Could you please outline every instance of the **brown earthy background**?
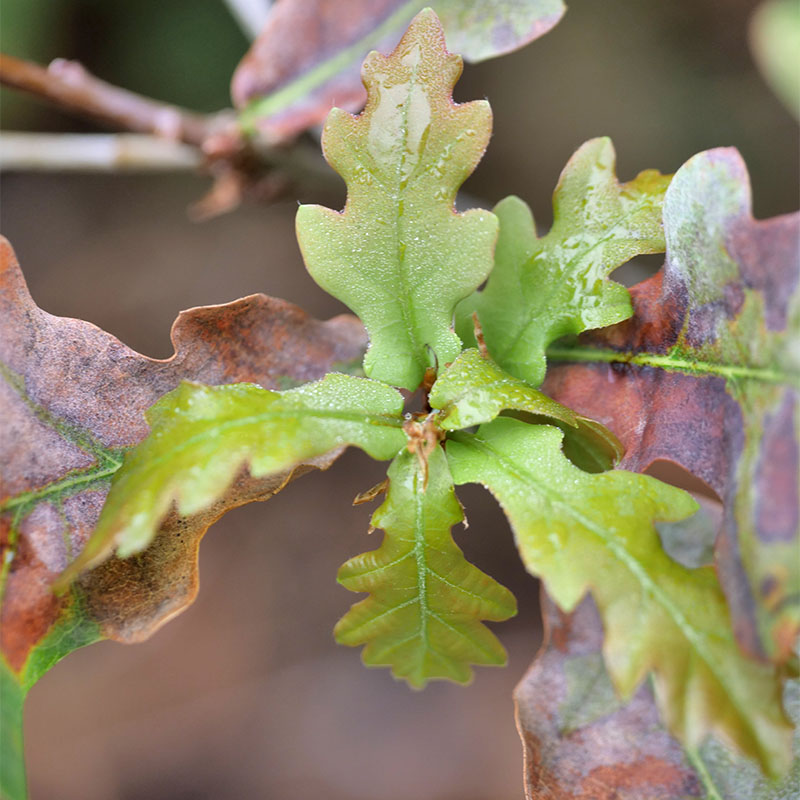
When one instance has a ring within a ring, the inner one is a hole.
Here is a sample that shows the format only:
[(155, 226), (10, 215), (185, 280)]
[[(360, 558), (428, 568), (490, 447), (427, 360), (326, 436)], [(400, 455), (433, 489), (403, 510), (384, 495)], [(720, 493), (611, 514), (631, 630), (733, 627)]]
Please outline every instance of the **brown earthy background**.
[[(261, 797), (342, 800), (501, 800), (522, 797), (521, 750), (513, 722), (511, 691), (535, 653), (541, 636), (536, 583), (523, 573), (502, 515), (480, 488), (461, 491), (471, 527), (456, 538), (476, 564), (517, 593), (519, 617), (495, 628), (511, 653), (508, 669), (481, 669), (470, 688), (436, 684), (420, 694), (359, 663), (358, 652), (334, 645), (330, 630), (355, 597), (335, 584), (336, 567), (347, 558), (379, 544), (365, 535), (372, 507), (351, 508), (350, 499), (382, 478), (381, 466), (352, 451), (326, 473), (306, 475), (268, 503), (234, 510), (211, 531), (201, 549), (201, 593), (195, 605), (145, 644), (129, 647), (105, 642), (75, 653), (46, 676), (30, 695), (26, 720), (31, 791), (34, 800), (194, 800)], [(567, 158), (586, 139), (608, 133), (616, 143), (622, 180), (649, 166), (670, 173), (695, 152), (722, 144), (739, 147), (751, 171), (757, 217), (787, 212), (798, 205), (797, 127), (756, 73), (746, 43), (746, 23), (755, 4), (746, 0), (605, 0), (572, 0), (564, 20), (549, 34), (517, 54), (466, 69), (455, 98), (489, 97), (495, 113), (495, 132), (486, 159), (465, 188), (488, 207), (509, 192), (531, 203), (540, 226), (550, 224), (550, 193)], [(303, 271), (292, 229), (297, 200), (340, 205), (343, 197), (307, 184), (275, 206), (250, 206), (202, 225), (188, 222), (185, 208), (207, 189), (206, 180), (189, 175), (149, 176), (4, 174), (2, 180), (0, 229), (13, 243), (37, 303), (51, 313), (88, 319), (150, 357), (170, 356), (169, 328), (178, 311), (261, 291), (296, 302), (323, 319), (342, 311)], [(136, 4), (98, 0), (2, 0), (0, 21), (3, 51), (45, 63), (58, 56), (76, 58), (105, 80), (168, 101), (209, 111), (229, 104), (228, 80), (247, 43), (220, 0), (141, 0)], [(0, 96), (3, 129), (95, 131), (94, 127), (5, 91)]]

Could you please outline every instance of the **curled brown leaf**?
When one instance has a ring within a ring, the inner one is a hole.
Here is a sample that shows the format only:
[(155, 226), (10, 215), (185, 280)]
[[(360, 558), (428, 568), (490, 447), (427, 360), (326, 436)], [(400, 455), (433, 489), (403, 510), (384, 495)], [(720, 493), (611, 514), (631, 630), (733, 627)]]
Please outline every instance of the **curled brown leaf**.
[[(141, 441), (148, 433), (143, 411), (184, 380), (218, 384), (247, 381), (275, 390), (312, 380), (359, 359), (366, 345), (363, 329), (354, 317), (340, 316), (325, 322), (315, 320), (291, 303), (256, 294), (228, 304), (191, 309), (178, 315), (171, 334), (176, 353), (167, 360), (148, 359), (88, 322), (54, 316), (37, 307), (29, 293), (10, 244), (3, 238), (0, 244), (0, 538), (2, 549), (2, 654), (14, 671), (21, 671), (33, 651), (74, 604), (74, 596), (58, 597), (51, 590), (52, 581), (80, 550), (92, 530), (125, 450)], [(197, 545), (209, 525), (231, 507), (270, 497), (294, 477), (313, 467), (326, 468), (338, 454), (332, 453), (287, 474), (257, 481), (243, 473), (224, 498), (207, 511), (188, 519), (168, 518), (151, 549), (127, 561), (113, 559), (82, 578), (76, 588), (86, 613), (100, 625), (102, 635), (124, 641), (139, 641), (190, 604), (197, 590)]]

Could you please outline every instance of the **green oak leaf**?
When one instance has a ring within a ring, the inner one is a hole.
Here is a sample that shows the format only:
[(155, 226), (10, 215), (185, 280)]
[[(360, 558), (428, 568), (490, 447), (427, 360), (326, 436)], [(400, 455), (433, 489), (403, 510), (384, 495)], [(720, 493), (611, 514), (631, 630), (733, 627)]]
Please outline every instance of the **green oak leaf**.
[(423, 11), (416, 17), (396, 49), (388, 58), (373, 51), (364, 62), (363, 76), (368, 92), (367, 106), (358, 118), (337, 108), (330, 112), (323, 135), (324, 156), (348, 184), (347, 203), (342, 214), (320, 206), (300, 206), (297, 216), (297, 236), (309, 273), (324, 289), (354, 310), (364, 323), (371, 340), (364, 362), (366, 375), (411, 390), (418, 388), (427, 367), (450, 362), (461, 352), (461, 343), (451, 327), (454, 307), (486, 278), (492, 266), (492, 251), (497, 235), (497, 219), (483, 209), (455, 213), (454, 202), (457, 190), (482, 157), (491, 132), (491, 112), (485, 100), (455, 105), (450, 94), (463, 66), (460, 57), (447, 53), (441, 27), (433, 11)]
[(494, 210), (501, 223), (495, 256), (495, 265), (485, 289), (461, 303), (457, 312), (457, 330), (465, 341), (471, 341), (472, 313), (477, 312), (490, 354), (505, 370), (537, 387), (544, 380), (546, 346), (562, 336), (611, 325), (627, 318), (633, 313), (626, 288), (607, 279), (612, 271), (638, 254), (664, 252), (665, 245), (661, 219), (663, 198), (670, 179), (653, 170), (643, 171), (632, 181), (620, 185), (615, 175), (615, 149), (608, 138), (591, 139), (575, 153), (563, 171), (554, 195), (554, 224), (547, 235), (538, 239), (532, 214), (524, 201), (512, 196), (500, 202)]
[(506, 663), (506, 651), (481, 620), (502, 621), (516, 614), (516, 599), (507, 589), (469, 563), (451, 537), (450, 528), (463, 519), (444, 452), (438, 445), (428, 456), (426, 485), (425, 468), (418, 457), (407, 450), (398, 455), (388, 471), (390, 483), (386, 500), (373, 514), (372, 525), (386, 531), (380, 549), (357, 556), (344, 564), (338, 574), (339, 583), (355, 592), (369, 592), (370, 597), (354, 605), (335, 627), (336, 641), (350, 646), (364, 645), (363, 662), (370, 666), (391, 666), (393, 674), (420, 689), (429, 679), (444, 678), (463, 683), (472, 679), (471, 664), (500, 665)]
[(402, 414), (403, 398), (398, 391), (381, 383), (333, 372), (321, 380), (286, 392), (269, 391), (253, 384), (240, 383), (213, 387), (186, 382), (160, 399), (146, 414), (152, 433), (128, 453), (114, 480), (97, 525), (85, 549), (62, 577), (63, 584), (78, 571), (102, 559), (114, 547), (121, 558), (142, 550), (149, 544), (173, 502), (182, 517), (202, 511), (219, 498), (246, 464), (253, 478), (279, 473), (347, 445), (357, 445), (375, 459), (389, 460), (406, 444)]
[(600, 423), (581, 416), (503, 370), (489, 358), (482, 356), (476, 349), (467, 349), (439, 376), (428, 397), (430, 406), (443, 412), (438, 424), (445, 430), (459, 430), (491, 421), (503, 410), (513, 410), (536, 416), (561, 428), (565, 432), (564, 451), (579, 466), (590, 471), (600, 471), (611, 468), (625, 452), (613, 433)]
[(429, 395), (430, 407), (444, 411), (439, 423), (444, 430), (458, 430), (491, 421), (504, 409), (515, 409), (555, 419), (577, 428), (577, 416), (573, 411), (504, 371), (488, 358), (484, 358), (476, 349), (468, 349), (461, 353), (458, 357), (436, 381)]
[(628, 699), (648, 673), (653, 672), (656, 699), (667, 726), (686, 746), (695, 747), (712, 731), (759, 761), (770, 775), (783, 773), (790, 761), (791, 728), (782, 709), (778, 673), (773, 666), (750, 660), (740, 652), (731, 629), (729, 611), (712, 567), (689, 569), (670, 559), (661, 547), (653, 521), (676, 521), (692, 514), (698, 506), (687, 493), (646, 476), (617, 470), (593, 475), (576, 468), (560, 451), (562, 432), (549, 426), (535, 426), (501, 417), (481, 427), (475, 435), (456, 433), (448, 444), (447, 453), (455, 483), (480, 482), (496, 496), (510, 520), (526, 569), (542, 579), (550, 596), (566, 611), (571, 611), (590, 590), (601, 613), (605, 635), (603, 653), (614, 684), (622, 696)]

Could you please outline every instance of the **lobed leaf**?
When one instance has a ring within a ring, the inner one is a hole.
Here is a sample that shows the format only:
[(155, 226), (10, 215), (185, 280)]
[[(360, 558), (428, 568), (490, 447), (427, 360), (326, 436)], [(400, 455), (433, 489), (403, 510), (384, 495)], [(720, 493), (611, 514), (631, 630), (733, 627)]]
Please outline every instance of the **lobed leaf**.
[(365, 61), (363, 75), (368, 91), (368, 103), (359, 118), (335, 108), (329, 116), (322, 138), (326, 158), (348, 183), (347, 203), (342, 213), (318, 206), (301, 206), (297, 215), (297, 236), (309, 273), (324, 289), (356, 311), (371, 338), (364, 364), (366, 375), (411, 390), (418, 388), (427, 367), (450, 362), (461, 352), (461, 342), (451, 328), (454, 306), (480, 284), (490, 270), (498, 221), (483, 209), (456, 213), (453, 206), (457, 189), (472, 171), (485, 150), (490, 135), (491, 113), (485, 100), (455, 105), (450, 94), (461, 71), (462, 59), (447, 52), (441, 27), (432, 11), (424, 11), (416, 17), (395, 51), (387, 58), (373, 51)]
[(373, 49), (388, 53), (394, 48), (412, 17), (427, 5), (431, 5), (442, 21), (451, 47), (468, 61), (481, 61), (519, 48), (550, 30), (564, 14), (563, 0), (495, 0), (490, 4), (476, 0), (300, 0), (283, 0), (272, 7), (266, 25), (234, 73), (231, 90), (234, 104), (242, 109), (241, 122), (247, 128), (255, 127), (270, 141), (287, 139), (322, 121), (334, 104), (355, 112), (364, 104), (365, 94), (358, 69), (364, 54)]
[(481, 482), (498, 498), (511, 522), (523, 561), (530, 573), (541, 577), (548, 592), (563, 610), (571, 611), (590, 590), (600, 611), (605, 632), (604, 657), (614, 684), (624, 698), (629, 698), (648, 673), (653, 672), (657, 703), (669, 729), (687, 746), (696, 747), (712, 730), (758, 761), (771, 776), (783, 773), (789, 764), (791, 728), (782, 710), (778, 674), (774, 667), (749, 660), (741, 654), (731, 630), (728, 610), (712, 567), (689, 569), (670, 559), (663, 550), (652, 522), (678, 520), (692, 514), (698, 506), (687, 493), (646, 476), (620, 471), (590, 475), (573, 466), (560, 450), (562, 432), (548, 426), (532, 426), (513, 419), (501, 418), (479, 428), (477, 435), (454, 434), (447, 451), (455, 483)]
[(693, 157), (678, 171), (667, 194), (663, 213), (668, 253), (663, 272), (631, 289), (636, 311), (630, 322), (550, 348), (550, 358), (564, 363), (551, 366), (545, 390), (565, 404), (612, 427), (626, 446), (623, 467), (641, 472), (658, 459), (676, 461), (714, 489), (726, 507), (717, 543), (717, 564), (739, 642), (752, 654), (782, 662), (790, 658), (800, 625), (800, 475), (800, 353), (797, 346), (800, 334), (800, 214), (759, 221), (753, 220), (747, 169), (735, 149), (716, 149)]
[(563, 171), (554, 195), (554, 224), (547, 235), (538, 239), (532, 214), (525, 203), (515, 196), (504, 199), (494, 210), (500, 222), (500, 233), (495, 254), (495, 266), (484, 290), (471, 296), (458, 307), (457, 329), (464, 341), (471, 341), (472, 313), (478, 314), (489, 352), (498, 364), (513, 375), (537, 387), (544, 380), (547, 346), (562, 336), (614, 324), (629, 317), (632, 311), (627, 289), (607, 278), (612, 271), (638, 254), (663, 252), (662, 201), (670, 178), (652, 170), (642, 172), (632, 181), (620, 185), (615, 175), (615, 149), (608, 138), (590, 140), (575, 153)]
[(548, 417), (565, 423), (573, 427), (578, 425), (577, 415), (568, 408), (505, 372), (489, 359), (483, 357), (476, 349), (468, 349), (461, 353), (456, 359), (439, 377), (431, 389), (429, 396), (429, 405), (444, 412), (438, 424), (445, 430), (458, 430), (491, 421), (504, 409), (514, 409)]
[[(0, 237), (0, 565), (0, 660), (3, 672), (1, 777), (15, 782), (14, 792), (3, 783), (0, 792), (16, 798), (24, 791), (24, 767), (21, 760), (21, 703), (26, 691), (43, 672), (74, 649), (105, 637), (128, 642), (142, 640), (191, 603), (197, 593), (197, 554), (200, 541), (209, 525), (231, 507), (271, 496), (292, 477), (310, 469), (310, 465), (286, 474), (254, 480), (243, 474), (213, 507), (188, 519), (167, 518), (152, 545), (136, 559), (111, 559), (82, 577), (63, 595), (55, 596), (50, 585), (84, 545), (99, 516), (113, 474), (119, 469), (124, 451), (148, 435), (143, 411), (184, 379), (218, 383), (252, 380), (271, 388), (317, 379), (335, 367), (346, 368), (364, 353), (364, 330), (353, 317), (341, 317), (325, 322), (314, 320), (294, 305), (258, 294), (228, 304), (194, 309), (180, 314), (171, 331), (176, 354), (164, 361), (141, 356), (89, 322), (52, 316), (36, 306), (28, 291), (10, 244)], [(336, 454), (314, 462), (324, 468)]]
[(581, 416), (506, 372), (476, 350), (468, 349), (461, 353), (453, 363), (441, 374), (431, 389), (429, 396), (430, 407), (443, 411), (438, 423), (445, 430), (457, 430), (489, 422), (504, 410), (515, 410), (539, 417), (561, 428), (565, 433), (564, 449), (568, 456), (580, 466), (591, 471), (602, 471), (614, 465), (624, 451), (613, 433), (599, 423)]
[[(795, 729), (792, 766), (788, 774), (777, 782), (766, 779), (752, 760), (738, 755), (713, 736), (705, 739), (699, 748), (685, 750), (670, 736), (659, 719), (651, 687), (645, 682), (627, 703), (616, 695), (602, 660), (603, 627), (594, 602), (587, 596), (571, 614), (561, 612), (545, 594), (542, 599), (546, 638), (535, 661), (513, 693), (524, 748), (526, 796), (533, 800), (545, 792), (557, 798), (612, 796), (627, 800), (672, 800), (676, 797), (712, 800), (786, 800), (795, 796), (800, 776), (800, 730)], [(683, 565), (709, 564), (721, 505), (705, 500), (705, 515), (698, 520), (699, 513), (681, 522), (658, 524), (665, 550)], [(788, 680), (783, 689), (783, 703), (795, 726), (800, 719), (800, 681)]]
[(335, 627), (336, 641), (351, 646), (364, 645), (363, 662), (370, 666), (391, 666), (393, 674), (419, 689), (430, 679), (445, 678), (465, 684), (472, 678), (471, 664), (500, 665), (507, 661), (503, 647), (481, 620), (503, 621), (516, 613), (516, 601), (509, 591), (468, 562), (452, 538), (450, 528), (464, 518), (454, 490), (443, 448), (436, 446), (428, 457), (427, 472), (416, 455), (404, 449), (390, 466), (387, 500), (374, 513), (371, 524), (386, 531), (380, 549), (352, 558), (339, 570), (338, 581), (353, 592), (369, 592), (370, 597), (354, 605)]
[(92, 536), (67, 573), (67, 578), (102, 559), (113, 549), (123, 558), (147, 548), (174, 501), (179, 516), (194, 516), (216, 503), (246, 464), (251, 478), (283, 474), (297, 466), (349, 445), (359, 446), (375, 459), (391, 459), (406, 443), (402, 414), (403, 398), (397, 391), (381, 383), (333, 372), (321, 380), (286, 392), (273, 392), (248, 383), (214, 387), (185, 383), (159, 400), (146, 414), (152, 433), (125, 456), (124, 464), (112, 480), (112, 487)]

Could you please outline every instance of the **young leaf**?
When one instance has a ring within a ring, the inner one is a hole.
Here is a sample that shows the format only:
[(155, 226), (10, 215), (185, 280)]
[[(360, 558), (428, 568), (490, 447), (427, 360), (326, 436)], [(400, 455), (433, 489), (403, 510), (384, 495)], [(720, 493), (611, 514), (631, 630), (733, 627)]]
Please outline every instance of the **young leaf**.
[(447, 451), (455, 483), (482, 482), (498, 499), (511, 522), (524, 564), (531, 573), (541, 577), (548, 592), (564, 611), (571, 611), (590, 589), (600, 611), (605, 632), (604, 656), (613, 682), (624, 698), (629, 698), (648, 673), (653, 672), (657, 702), (669, 729), (687, 746), (693, 747), (714, 730), (761, 763), (770, 775), (780, 774), (787, 768), (790, 756), (790, 727), (781, 708), (780, 685), (775, 667), (748, 660), (741, 654), (730, 629), (729, 613), (712, 567), (689, 570), (666, 556), (652, 522), (683, 519), (698, 507), (687, 493), (646, 476), (620, 471), (589, 475), (571, 464), (560, 451), (562, 432), (549, 426), (532, 426), (513, 419), (500, 418), (480, 428), (476, 435), (454, 434)]
[[(0, 701), (3, 714), (15, 706), (36, 678), (75, 647), (103, 638), (139, 642), (191, 603), (197, 591), (197, 549), (207, 527), (230, 507), (271, 496), (291, 477), (286, 475), (254, 481), (243, 476), (215, 507), (188, 520), (168, 520), (151, 547), (137, 559), (112, 559), (80, 579), (66, 596), (54, 596), (50, 584), (81, 548), (96, 523), (114, 472), (119, 468), (124, 450), (143, 439), (148, 431), (143, 411), (185, 378), (216, 383), (249, 380), (270, 387), (316, 379), (337, 366), (359, 360), (366, 344), (362, 326), (351, 316), (320, 323), (289, 303), (258, 294), (229, 304), (183, 311), (173, 326), (174, 357), (155, 361), (132, 351), (109, 334), (86, 322), (52, 316), (35, 306), (9, 243), (0, 237), (0, 564), (0, 659), (8, 671), (3, 681), (11, 699)], [(0, 751), (3, 779), (24, 775), (20, 749)], [(2, 748), (20, 741), (21, 732), (4, 720)]]
[(800, 360), (797, 343), (800, 332), (800, 214), (759, 221), (752, 219), (748, 173), (736, 150), (718, 149), (697, 155), (678, 171), (667, 194), (664, 213), (668, 257), (663, 272), (632, 289), (636, 314), (630, 322), (550, 349), (550, 358), (568, 363), (552, 366), (544, 389), (553, 397), (614, 429), (627, 448), (622, 467), (641, 472), (658, 458), (675, 461), (714, 488), (726, 507), (717, 547), (717, 564), (740, 643), (751, 653), (781, 661), (789, 658), (800, 626), (800, 458), (799, 429)]
[(336, 641), (350, 646), (364, 645), (363, 662), (370, 666), (391, 665), (393, 674), (419, 689), (430, 679), (444, 678), (463, 683), (472, 679), (471, 664), (500, 665), (507, 661), (503, 647), (481, 620), (503, 621), (516, 613), (516, 601), (509, 591), (469, 563), (451, 537), (450, 528), (464, 518), (455, 494), (443, 448), (436, 446), (428, 457), (426, 485), (424, 469), (416, 455), (405, 450), (396, 457), (389, 470), (390, 484), (386, 500), (372, 517), (372, 524), (386, 531), (380, 549), (352, 558), (339, 570), (338, 581), (351, 591), (371, 593), (368, 598), (354, 605), (335, 627)]
[(578, 424), (578, 418), (574, 412), (505, 372), (489, 359), (483, 357), (476, 349), (468, 349), (460, 354), (456, 360), (442, 373), (433, 386), (429, 395), (430, 407), (444, 411), (439, 423), (444, 430), (458, 430), (491, 421), (503, 410), (512, 409), (524, 411), (558, 420), (576, 428)]
[(349, 192), (343, 213), (318, 206), (301, 206), (297, 215), (297, 236), (309, 272), (324, 289), (347, 304), (362, 318), (371, 339), (364, 366), (368, 376), (411, 390), (418, 388), (427, 367), (452, 361), (461, 352), (461, 343), (451, 327), (454, 306), (484, 280), (492, 265), (492, 250), (497, 234), (497, 221), (491, 213), (478, 209), (456, 214), (453, 205), (457, 190), (481, 158), (490, 136), (491, 112), (485, 100), (455, 105), (450, 94), (461, 71), (462, 59), (447, 52), (441, 28), (434, 13), (428, 10), (417, 15), (395, 51), (387, 58), (373, 51), (365, 61), (363, 74), (368, 93), (367, 105), (359, 118), (334, 108), (324, 128), (323, 145), (327, 160), (345, 178)]
[(581, 416), (506, 372), (476, 350), (468, 348), (440, 376), (432, 388), (429, 397), (430, 407), (442, 410), (443, 415), (438, 424), (445, 430), (458, 430), (491, 421), (503, 410), (515, 410), (534, 415), (559, 426), (565, 433), (565, 452), (582, 467), (588, 467), (590, 471), (600, 471), (610, 468), (623, 454), (622, 448), (615, 436), (601, 424)]
[(427, 5), (431, 5), (442, 21), (451, 48), (470, 62), (481, 61), (519, 48), (550, 30), (564, 14), (563, 0), (495, 0), (489, 5), (479, 0), (284, 0), (273, 5), (266, 25), (234, 73), (231, 90), (235, 106), (242, 109), (241, 121), (246, 128), (255, 127), (271, 141), (291, 138), (311, 126), (321, 123), (333, 104), (355, 112), (364, 104), (365, 94), (359, 72), (360, 61), (372, 48), (387, 53), (394, 48), (412, 17)]
[(554, 195), (554, 222), (550, 232), (539, 240), (531, 212), (523, 201), (515, 197), (505, 198), (494, 210), (500, 221), (500, 232), (495, 255), (495, 267), (484, 290), (471, 296), (458, 307), (458, 331), (465, 341), (471, 341), (472, 313), (477, 312), (490, 354), (503, 369), (537, 387), (545, 375), (545, 350), (550, 343), (565, 335), (610, 325), (631, 316), (631, 304), (626, 288), (607, 279), (612, 270), (639, 254), (663, 252), (662, 201), (670, 178), (652, 170), (641, 172), (633, 181), (620, 185), (615, 175), (615, 151), (609, 139), (591, 139), (576, 152), (563, 171)]
[(185, 383), (159, 400), (146, 414), (152, 433), (126, 456), (122, 467), (112, 480), (112, 487), (92, 537), (77, 560), (70, 566), (69, 575), (103, 559), (113, 548), (124, 558), (147, 547), (174, 501), (178, 515), (189, 516), (203, 511), (219, 499), (245, 464), (252, 478), (281, 474), (307, 461), (349, 445), (359, 446), (375, 459), (390, 459), (406, 444), (402, 418), (403, 396), (384, 384), (333, 372), (320, 381), (283, 392), (273, 392), (248, 383), (214, 387)]

